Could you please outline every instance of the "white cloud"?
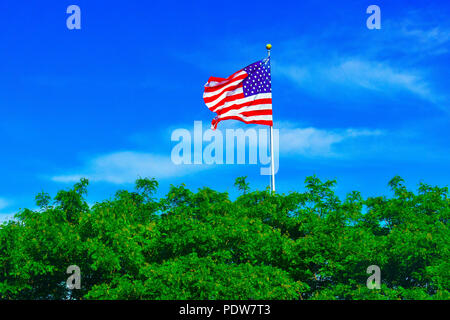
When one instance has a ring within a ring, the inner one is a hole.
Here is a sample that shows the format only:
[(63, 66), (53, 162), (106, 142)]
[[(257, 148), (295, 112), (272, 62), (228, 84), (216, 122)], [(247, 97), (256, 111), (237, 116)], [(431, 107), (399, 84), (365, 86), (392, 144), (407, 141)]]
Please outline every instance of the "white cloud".
[(439, 45), (444, 44), (450, 41), (450, 31), (437, 27), (429, 29), (411, 29), (407, 27), (403, 26), (402, 30), (402, 34), (406, 36), (412, 37), (418, 40), (422, 44), (427, 44), (436, 46)]
[[(431, 89), (429, 84), (420, 73), (394, 68), (388, 64), (379, 62), (375, 60), (366, 60), (348, 57), (347, 59), (331, 61), (326, 63), (308, 63), (308, 65), (303, 67), (299, 67), (295, 64), (282, 64), (274, 68), (274, 75), (278, 75), (291, 81), (303, 89), (321, 94), (325, 91), (327, 94), (339, 92), (343, 87), (350, 89), (363, 89), (376, 91), (383, 95), (395, 94), (402, 91), (411, 93), (424, 99), (432, 103), (439, 103), (443, 98), (438, 95)], [(350, 90), (344, 90), (346, 97), (353, 92)]]
[[(388, 21), (386, 25), (392, 32), (386, 35), (387, 40), (389, 40), (388, 47), (393, 47), (409, 55), (421, 58), (432, 56), (447, 54), (449, 50), (448, 42), (450, 41), (450, 30), (447, 23), (441, 23), (448, 20), (443, 12), (433, 12), (434, 19), (423, 19), (424, 12), (411, 12), (402, 19)], [(442, 15), (440, 18), (438, 15)]]
[(99, 156), (94, 158), (87, 162), (83, 168), (78, 173), (63, 175), (58, 175), (51, 178), (53, 181), (66, 183), (78, 181), (82, 177), (87, 178), (91, 181), (101, 181), (118, 184), (125, 183), (132, 183), (139, 177), (154, 177), (157, 179), (162, 179), (177, 176), (183, 176), (198, 170), (203, 169), (210, 166), (188, 165), (175, 165), (171, 160), (169, 156), (165, 156), (148, 153), (144, 153), (128, 151), (117, 152)]
[(428, 85), (420, 76), (401, 70), (395, 70), (388, 65), (372, 61), (365, 61), (357, 59), (349, 59), (325, 71), (325, 75), (332, 81), (349, 85), (354, 85), (373, 90), (396, 89), (403, 89), (420, 96), (423, 98), (434, 102), (435, 98), (431, 93)]
[(0, 210), (5, 208), (9, 206), (10, 204), (10, 202), (3, 198), (0, 198)]
[(303, 128), (289, 128), (280, 129), (280, 143), (279, 141), (280, 153), (283, 155), (299, 155), (311, 157), (337, 157), (342, 156), (333, 147), (338, 144), (343, 142), (361, 137), (376, 136), (384, 134), (384, 132), (380, 130), (356, 129), (346, 129), (324, 130), (311, 127)]

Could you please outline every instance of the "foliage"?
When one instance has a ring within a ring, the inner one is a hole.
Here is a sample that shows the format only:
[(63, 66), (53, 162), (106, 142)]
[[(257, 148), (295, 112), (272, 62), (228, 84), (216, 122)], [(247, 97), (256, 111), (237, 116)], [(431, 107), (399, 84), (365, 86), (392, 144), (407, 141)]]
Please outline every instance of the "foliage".
[[(0, 226), (0, 299), (378, 299), (449, 299), (450, 278), (449, 229), (450, 203), (448, 189), (421, 184), (416, 194), (408, 190), (400, 176), (390, 180), (393, 197), (372, 197), (364, 200), (356, 190), (340, 200), (334, 193), (335, 181), (322, 182), (315, 176), (305, 179), (306, 192), (283, 194), (272, 193), (268, 190), (250, 192), (245, 177), (238, 178), (235, 185), (244, 193), (233, 202), (227, 194), (204, 188), (193, 193), (183, 185), (173, 186), (165, 197), (159, 200), (154, 198), (158, 183), (153, 179), (137, 179), (135, 191), (118, 190), (113, 199), (97, 203), (90, 208), (86, 202), (88, 181), (84, 178), (70, 190), (58, 192), (54, 199), (42, 191), (35, 199), (41, 210), (23, 210), (12, 220)], [(66, 288), (67, 268), (72, 264), (81, 268), (81, 290), (71, 290)], [(372, 264), (381, 268), (381, 289), (370, 290), (366, 287), (367, 269)]]
[(249, 183), (246, 182), (247, 176), (243, 176), (245, 177), (240, 177), (236, 178), (234, 186), (236, 187), (245, 194), (249, 191), (250, 187), (249, 188)]

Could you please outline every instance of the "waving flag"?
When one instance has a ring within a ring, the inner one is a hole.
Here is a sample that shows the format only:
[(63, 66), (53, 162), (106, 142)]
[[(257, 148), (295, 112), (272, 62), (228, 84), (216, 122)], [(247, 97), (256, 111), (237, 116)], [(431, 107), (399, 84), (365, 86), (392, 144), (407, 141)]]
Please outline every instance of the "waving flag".
[(236, 72), (227, 78), (210, 77), (205, 86), (203, 97), (207, 107), (218, 115), (212, 121), (212, 129), (216, 129), (219, 122), (223, 120), (238, 120), (247, 123), (267, 125), (272, 126), (272, 105), (271, 82), (270, 57), (254, 63)]

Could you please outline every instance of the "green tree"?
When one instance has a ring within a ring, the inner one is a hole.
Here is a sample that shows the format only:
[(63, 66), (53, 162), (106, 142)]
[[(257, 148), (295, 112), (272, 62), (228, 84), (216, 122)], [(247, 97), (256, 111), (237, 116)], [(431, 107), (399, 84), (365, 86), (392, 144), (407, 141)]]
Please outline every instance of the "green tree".
[(244, 177), (240, 177), (236, 178), (234, 185), (236, 187), (245, 194), (247, 193), (250, 188), (249, 187), (249, 183), (246, 182), (247, 176), (242, 176)]
[[(305, 191), (282, 194), (265, 191), (251, 191), (245, 177), (237, 178), (235, 184), (243, 194), (233, 201), (227, 194), (204, 188), (194, 192), (182, 185), (172, 186), (165, 197), (156, 200), (157, 180), (138, 178), (134, 191), (120, 190), (111, 198), (89, 207), (86, 201), (88, 181), (82, 178), (72, 189), (59, 191), (53, 199), (43, 191), (35, 197), (39, 210), (24, 209), (16, 215), (16, 219), (0, 225), (0, 299), (449, 299), (450, 277), (449, 228), (450, 203), (448, 188), (420, 184), (416, 193), (408, 190), (400, 177), (395, 177), (388, 183), (393, 195), (364, 198), (355, 190), (341, 200), (334, 192), (336, 181), (322, 181), (313, 175), (305, 179)], [(72, 264), (81, 268), (81, 290), (66, 289), (67, 268)], [(366, 288), (367, 269), (372, 264), (381, 268), (381, 290)]]

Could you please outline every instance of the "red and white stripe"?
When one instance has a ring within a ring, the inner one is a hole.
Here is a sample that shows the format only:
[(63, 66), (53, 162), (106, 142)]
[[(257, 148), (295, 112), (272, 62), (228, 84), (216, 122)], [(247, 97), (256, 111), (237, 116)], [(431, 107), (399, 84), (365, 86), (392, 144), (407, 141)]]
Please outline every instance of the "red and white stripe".
[(212, 120), (212, 128), (216, 129), (219, 122), (223, 120), (238, 120), (250, 124), (259, 124), (272, 126), (272, 97), (271, 93), (262, 93), (245, 97), (243, 90), (243, 81), (248, 75), (244, 70), (240, 70), (226, 78), (210, 77), (205, 86), (203, 97), (205, 103), (209, 109), (217, 114), (216, 118)]

